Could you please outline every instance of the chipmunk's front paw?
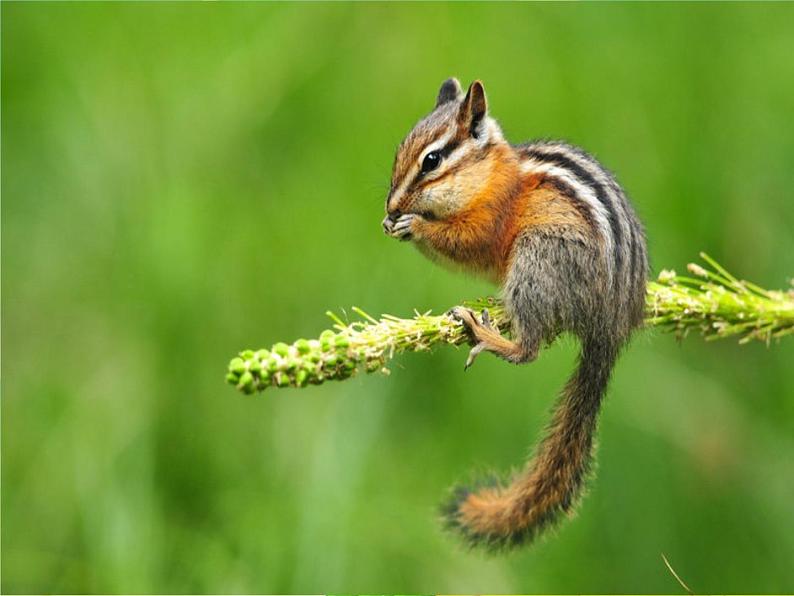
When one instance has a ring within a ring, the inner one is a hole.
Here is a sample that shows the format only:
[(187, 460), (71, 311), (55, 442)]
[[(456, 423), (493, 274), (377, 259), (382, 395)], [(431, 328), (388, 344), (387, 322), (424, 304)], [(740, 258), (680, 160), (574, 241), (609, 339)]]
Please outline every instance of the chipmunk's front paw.
[(466, 329), (474, 345), (470, 351), (463, 369), (467, 370), (474, 362), (477, 356), (487, 347), (487, 343), (481, 340), (478, 330), (484, 329), (490, 331), (494, 330), (487, 308), (482, 311), (481, 319), (478, 319), (475, 313), (470, 309), (462, 307), (454, 307), (449, 313), (454, 319), (462, 323)]
[(416, 214), (404, 214), (393, 220), (389, 215), (383, 221), (383, 227), (386, 234), (401, 241), (408, 241), (415, 237), (417, 232), (416, 225), (422, 218)]

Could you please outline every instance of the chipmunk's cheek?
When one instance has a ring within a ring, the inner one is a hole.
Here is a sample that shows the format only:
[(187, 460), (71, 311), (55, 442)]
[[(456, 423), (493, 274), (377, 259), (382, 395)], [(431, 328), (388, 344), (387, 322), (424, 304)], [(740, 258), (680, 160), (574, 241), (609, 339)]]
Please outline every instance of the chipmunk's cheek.
[(441, 213), (444, 209), (443, 201), (437, 192), (428, 189), (417, 198), (412, 206), (411, 211), (421, 215), (427, 219), (439, 219)]
[(456, 214), (465, 206), (460, 193), (453, 185), (447, 184), (430, 188), (423, 194), (421, 201), (417, 201), (417, 207), (413, 211), (425, 215), (426, 219), (433, 219), (437, 220), (447, 218)]

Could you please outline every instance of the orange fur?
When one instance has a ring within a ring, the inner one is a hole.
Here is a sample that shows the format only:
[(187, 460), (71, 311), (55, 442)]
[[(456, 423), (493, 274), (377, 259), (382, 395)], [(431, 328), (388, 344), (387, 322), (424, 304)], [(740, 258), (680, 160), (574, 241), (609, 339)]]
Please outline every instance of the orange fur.
[[(542, 522), (553, 508), (564, 502), (570, 491), (566, 479), (575, 470), (585, 465), (590, 453), (589, 429), (579, 428), (568, 436), (552, 433), (548, 437), (546, 442), (542, 443), (534, 461), (528, 464), (524, 473), (517, 476), (513, 484), (504, 488), (487, 488), (467, 496), (459, 507), (459, 522), (471, 532), (483, 535), (508, 535), (518, 529), (532, 527)], [(553, 426), (572, 428), (576, 426), (573, 421), (563, 419), (571, 416), (570, 411), (563, 409), (556, 413)], [(558, 470), (559, 477), (549, 476), (549, 471)], [(564, 460), (560, 455), (565, 454)]]
[(459, 504), (457, 510), (457, 522), (470, 536), (505, 537), (520, 534), (523, 529), (540, 527), (549, 524), (555, 511), (571, 513), (571, 478), (575, 477), (576, 471), (586, 467), (590, 456), (592, 427), (587, 424), (582, 425), (571, 408), (563, 407), (556, 411), (548, 438), (540, 444), (534, 459), (528, 463), (524, 471), (516, 476), (510, 486), (485, 488), (466, 496)]
[(433, 251), (475, 272), (484, 274), (501, 282), (509, 268), (513, 245), (519, 233), (540, 227), (563, 227), (583, 235), (589, 234), (589, 230), (581, 214), (569, 198), (563, 196), (552, 187), (544, 185), (544, 177), (534, 174), (521, 176), (511, 148), (501, 146), (493, 149), (486, 159), (478, 161), (458, 176), (461, 184), (467, 184), (469, 178), (476, 180), (486, 179), (487, 183), (465, 208), (451, 216), (440, 220), (426, 220), (417, 225), (416, 238)]

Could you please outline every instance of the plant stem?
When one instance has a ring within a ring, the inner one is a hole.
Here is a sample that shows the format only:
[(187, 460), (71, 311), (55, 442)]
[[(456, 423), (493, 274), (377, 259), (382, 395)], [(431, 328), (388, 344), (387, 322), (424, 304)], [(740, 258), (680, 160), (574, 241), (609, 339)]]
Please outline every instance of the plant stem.
[[(354, 306), (354, 311), (361, 319), (347, 323), (332, 312), (327, 313), (334, 323), (333, 328), (323, 331), (317, 340), (300, 339), (291, 344), (277, 343), (269, 349), (243, 351), (229, 363), (227, 381), (246, 394), (270, 387), (298, 387), (349, 378), (359, 370), (389, 372), (386, 363), (399, 353), (427, 351), (439, 344), (459, 345), (467, 341), (464, 326), (447, 314), (437, 315), (416, 312), (413, 318), (405, 319), (383, 314), (378, 320)], [(698, 332), (707, 340), (736, 336), (741, 344), (757, 339), (767, 343), (794, 332), (794, 291), (768, 291), (748, 282), (738, 280), (707, 255), (700, 253), (708, 268), (691, 263), (687, 270), (696, 277), (680, 276), (673, 271), (662, 271), (656, 280), (647, 283), (646, 324), (672, 332), (683, 338), (692, 331)], [(488, 309), (492, 322), (504, 333), (509, 331), (509, 323), (502, 302), (493, 297), (466, 302), (462, 305), (478, 312)]]

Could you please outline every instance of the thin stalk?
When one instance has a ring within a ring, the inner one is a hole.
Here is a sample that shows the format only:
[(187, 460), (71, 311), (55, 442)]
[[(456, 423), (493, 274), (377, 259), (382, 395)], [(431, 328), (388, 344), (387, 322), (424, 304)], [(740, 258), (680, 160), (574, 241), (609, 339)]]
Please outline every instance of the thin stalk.
[[(326, 313), (334, 324), (315, 339), (300, 339), (290, 344), (280, 342), (267, 349), (243, 351), (229, 363), (226, 380), (244, 393), (253, 393), (269, 387), (303, 387), (331, 380), (345, 380), (360, 371), (390, 373), (386, 365), (395, 355), (405, 352), (422, 352), (442, 344), (460, 345), (468, 341), (463, 326), (447, 314), (416, 313), (408, 320), (386, 314), (377, 319), (355, 306), (353, 311), (361, 320), (346, 322), (333, 312)], [(695, 331), (708, 341), (735, 336), (741, 344), (756, 340), (769, 344), (773, 340), (794, 333), (794, 290), (782, 291), (765, 290), (754, 284), (737, 279), (707, 255), (700, 253), (708, 268), (692, 263), (687, 268), (694, 277), (677, 275), (674, 271), (662, 271), (656, 281), (648, 282), (646, 302), (646, 325), (672, 332), (681, 338)], [(493, 323), (504, 333), (509, 333), (509, 324), (503, 304), (497, 298), (486, 298), (462, 303), (477, 312), (487, 308)]]

